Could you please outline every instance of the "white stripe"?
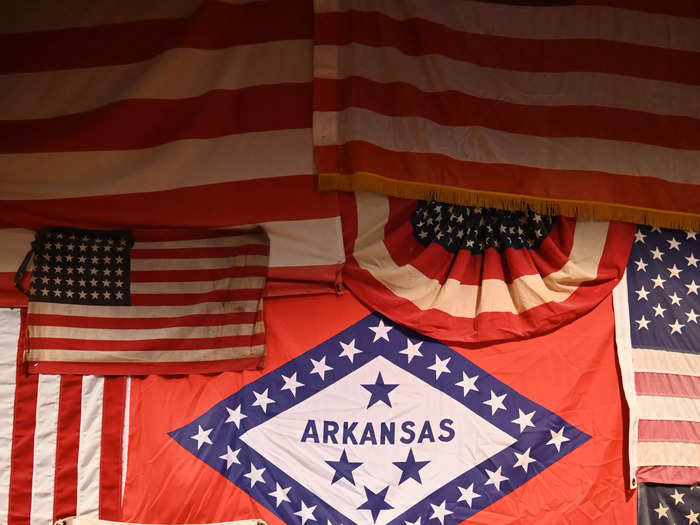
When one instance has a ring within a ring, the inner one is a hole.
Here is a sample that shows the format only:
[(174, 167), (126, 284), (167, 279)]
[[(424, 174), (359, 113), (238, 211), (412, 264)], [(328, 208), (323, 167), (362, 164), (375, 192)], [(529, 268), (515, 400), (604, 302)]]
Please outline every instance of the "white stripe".
[[(266, 240), (262, 234), (243, 234), (239, 235), (220, 237), (207, 237), (199, 239), (185, 240), (161, 241), (134, 241), (133, 250), (148, 250), (196, 248), (235, 247), (252, 244), (265, 244)], [(210, 230), (202, 230), (202, 234), (207, 234)], [(212, 230), (212, 232), (217, 232), (223, 230)]]
[[(92, 306), (49, 303), (31, 301), (28, 307), (28, 313), (64, 315), (83, 317), (115, 318), (174, 317), (189, 315), (193, 313), (193, 305), (175, 306), (131, 306), (127, 308), (123, 307), (102, 307), (96, 308)], [(259, 300), (247, 301), (210, 302), (197, 304), (197, 314), (223, 314), (241, 312), (257, 312), (260, 305)]]
[(700, 422), (700, 399), (666, 396), (637, 395), (640, 417), (642, 419), (672, 421), (683, 421)]
[(60, 386), (60, 375), (39, 375), (38, 382), (36, 420), (33, 451), (34, 455), (32, 481), (32, 489), (30, 525), (44, 525), (51, 523), (53, 515), (55, 465)]
[(261, 224), (270, 238), (270, 250), (269, 263), (270, 267), (314, 266), (338, 264), (345, 261), (341, 222), (339, 217), (291, 221), (270, 221)]
[(634, 348), (632, 352), (634, 363), (634, 368), (636, 372), (643, 372), (687, 375), (696, 377), (700, 376), (700, 355), (690, 353), (666, 351), (660, 350)]
[(127, 470), (128, 460), (129, 437), (130, 425), (130, 417), (131, 377), (126, 377), (124, 409), (124, 421), (122, 435), (122, 455), (121, 462), (122, 466), (121, 477), (121, 483), (120, 502), (123, 502), (124, 496)]
[(630, 342), (630, 323), (629, 319), (627, 277), (626, 270), (620, 281), (613, 290), (613, 303), (615, 323), (615, 334), (618, 360), (620, 367), (623, 390), (629, 410), (629, 432), (627, 448), (629, 460), (630, 488), (636, 488), (637, 455), (639, 410), (637, 402), (636, 389), (634, 375), (635, 371), (632, 350)]
[(700, 20), (696, 19), (603, 6), (519, 6), (482, 2), (466, 2), (462, 0), (442, 0), (438, 2), (427, 0), (376, 1), (372, 0), (315, 0), (315, 13), (355, 10), (382, 13), (398, 20), (421, 18), (460, 31), (520, 38), (545, 39), (598, 39), (694, 51), (700, 50)]
[(655, 466), (660, 465), (700, 467), (700, 444), (695, 443), (667, 442), (642, 442), (638, 444), (637, 458), (640, 466)]
[(648, 176), (679, 183), (697, 183), (696, 173), (700, 172), (700, 151), (682, 150), (631, 142), (582, 137), (541, 137), (508, 132), (477, 126), (444, 126), (427, 119), (415, 117), (389, 117), (359, 108), (352, 108), (339, 112), (314, 112), (315, 141), (317, 145), (336, 145), (355, 140), (368, 142), (389, 150), (441, 154), (462, 161), (489, 163), (502, 163), (551, 169), (596, 171), (637, 176)]
[[(232, 181), (253, 180), (293, 175), (314, 173), (313, 153), (311, 129), (306, 128), (291, 130), (277, 130), (229, 135), (205, 140), (195, 139), (181, 140), (155, 147), (135, 150), (15, 154), (0, 155), (0, 195), (7, 200), (82, 197), (159, 191)], [(231, 159), (236, 159), (235, 169), (231, 167)], [(16, 177), (19, 172), (23, 174), (21, 181)]]
[(20, 321), (19, 309), (0, 309), (0, 426), (3, 430), (0, 434), (0, 522), (7, 521), (9, 506), (9, 494), (10, 472), (14, 415), (14, 407), (16, 380), (17, 349)]
[(136, 294), (191, 294), (206, 293), (219, 290), (229, 290), (262, 289), (265, 285), (265, 277), (247, 277), (245, 278), (227, 278), (211, 281), (166, 282), (141, 282), (131, 283), (131, 293)]
[(106, 351), (99, 348), (78, 350), (33, 349), (26, 353), (28, 361), (42, 361), (104, 363), (128, 363), (191, 362), (210, 361), (247, 358), (248, 357), (261, 357), (265, 355), (265, 345), (258, 346), (191, 350)]
[(356, 76), (382, 83), (405, 82), (425, 92), (456, 91), (467, 95), (525, 105), (557, 106), (574, 105), (612, 107), (661, 114), (700, 117), (697, 86), (637, 78), (611, 74), (588, 72), (527, 72), (490, 68), (438, 55), (409, 56), (394, 48), (351, 44), (343, 46), (314, 46), (314, 73), (317, 78), (339, 79)]
[(132, 258), (131, 263), (131, 272), (146, 271), (171, 270), (198, 270), (215, 269), (250, 266), (268, 266), (268, 257), (261, 255), (238, 255), (240, 256), (213, 258), (194, 258), (148, 259)]
[(516, 314), (548, 302), (562, 302), (569, 298), (581, 282), (595, 278), (607, 233), (608, 223), (600, 222), (577, 223), (570, 258), (562, 268), (542, 279), (539, 274), (528, 275), (517, 278), (510, 284), (494, 279), (484, 279), (480, 286), (463, 284), (454, 279), (447, 279), (442, 286), (439, 281), (427, 277), (411, 265), (397, 266), (381, 238), (389, 215), (388, 200), (384, 195), (365, 193), (356, 193), (358, 215), (358, 236), (355, 246), (354, 256), (359, 265), (397, 296), (410, 301), (421, 310), (436, 309), (456, 317), (473, 318), (479, 313), (490, 312), (508, 312)]
[(254, 324), (225, 324), (213, 326), (186, 326), (152, 329), (111, 329), (83, 328), (56, 326), (33, 326), (29, 329), (31, 338), (66, 338), (78, 340), (121, 341), (133, 341), (155, 339), (188, 339), (239, 336), (245, 336), (264, 333), (264, 325), (261, 321)]
[[(3, 94), (3, 103), (0, 107), (0, 119), (13, 120), (47, 118), (87, 111), (124, 99), (162, 99), (171, 100), (198, 96), (213, 90), (234, 90), (259, 85), (311, 82), (311, 40), (293, 40), (234, 46), (220, 50), (209, 50), (185, 48), (170, 49), (149, 60), (128, 64), (76, 69), (0, 75), (0, 90)], [(269, 67), (272, 61), (276, 67)]]
[(99, 509), (99, 494), (102, 418), (104, 378), (97, 376), (83, 376), (82, 383), (80, 437), (78, 453), (77, 497), (76, 514), (97, 518)]

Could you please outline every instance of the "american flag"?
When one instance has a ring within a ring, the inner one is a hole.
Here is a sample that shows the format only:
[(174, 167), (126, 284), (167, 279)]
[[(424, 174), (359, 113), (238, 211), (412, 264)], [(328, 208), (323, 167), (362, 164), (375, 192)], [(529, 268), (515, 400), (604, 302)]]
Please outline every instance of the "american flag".
[(5, 2), (0, 27), (0, 201), (0, 305), (25, 306), (27, 299), (13, 289), (12, 278), (34, 230), (58, 225), (97, 229), (218, 228), (262, 223), (271, 240), (270, 276), (275, 282), (292, 281), (300, 290), (333, 291), (344, 258), (337, 195), (317, 192), (311, 133), (313, 11), (309, 0), (238, 1), (184, 0), (169, 2), (104, 0), (98, 3), (80, 0), (68, 4)]
[(315, 2), (314, 67), (314, 146), (322, 189), (379, 191), (393, 196), (522, 209), (524, 202), (539, 211), (578, 217), (646, 222), (657, 218), (677, 227), (700, 223), (700, 186), (696, 175), (700, 158), (700, 114), (697, 100), (700, 81), (700, 3), (691, 1), (662, 2), (605, 0), (565, 0), (545, 1), (395, 0), (375, 2), (360, 0), (319, 0)]
[(638, 525), (652, 525), (662, 523), (670, 525), (691, 525), (700, 523), (700, 485), (674, 485), (650, 483), (641, 484), (638, 491)]
[(614, 292), (617, 342), (625, 390), (631, 414), (630, 453), (633, 480), (640, 482), (683, 483), (688, 484), (700, 481), (700, 457), (697, 452), (700, 444), (700, 234), (693, 232), (646, 226), (641, 226), (637, 229), (625, 276)]
[(29, 285), (27, 362), (31, 373), (121, 374), (214, 372), (258, 367), (265, 353), (262, 295), (268, 269), (268, 240), (263, 232), (226, 230), (168, 230), (134, 231), (83, 230), (56, 228), (38, 234), (33, 246), (34, 269)]

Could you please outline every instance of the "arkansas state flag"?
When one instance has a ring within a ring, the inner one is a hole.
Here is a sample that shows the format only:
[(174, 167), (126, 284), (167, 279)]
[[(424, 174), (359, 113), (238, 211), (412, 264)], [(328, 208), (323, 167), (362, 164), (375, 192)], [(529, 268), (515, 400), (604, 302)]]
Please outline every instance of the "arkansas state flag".
[(265, 307), (269, 347), (266, 370), (170, 378), (152, 376), (132, 381), (128, 461), (122, 519), (135, 522), (201, 523), (260, 517), (271, 524), (323, 525), (345, 523), (391, 524), (520, 523), (633, 523), (635, 501), (625, 492), (623, 422), (619, 380), (614, 358), (612, 309), (609, 299), (578, 320), (549, 335), (525, 341), (491, 346), (451, 347), (407, 329), (378, 314), (367, 311), (352, 295), (270, 299)]

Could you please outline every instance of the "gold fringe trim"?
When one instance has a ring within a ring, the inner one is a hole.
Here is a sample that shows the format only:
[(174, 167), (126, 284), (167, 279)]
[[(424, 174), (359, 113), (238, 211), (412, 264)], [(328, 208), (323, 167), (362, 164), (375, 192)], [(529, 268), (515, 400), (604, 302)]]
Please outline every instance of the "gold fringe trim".
[(604, 202), (561, 199), (549, 199), (517, 194), (482, 191), (410, 181), (399, 181), (368, 172), (356, 172), (351, 174), (319, 173), (319, 191), (371, 191), (401, 198), (443, 201), (460, 205), (490, 207), (514, 211), (518, 210), (523, 211), (530, 208), (539, 213), (550, 215), (562, 215), (587, 220), (615, 220), (676, 229), (692, 230), (696, 231), (700, 230), (700, 215), (673, 211), (638, 207)]

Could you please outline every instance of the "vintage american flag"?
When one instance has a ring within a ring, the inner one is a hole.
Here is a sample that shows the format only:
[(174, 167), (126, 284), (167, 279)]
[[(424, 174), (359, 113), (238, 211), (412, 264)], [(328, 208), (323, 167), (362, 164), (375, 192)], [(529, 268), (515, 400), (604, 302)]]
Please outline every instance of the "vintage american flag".
[(33, 245), (33, 271), (29, 285), (28, 338), (25, 360), (31, 373), (68, 373), (91, 374), (202, 373), (255, 368), (261, 364), (265, 349), (262, 294), (266, 281), (269, 249), (267, 236), (260, 231), (204, 230), (103, 231), (57, 228), (39, 233)]
[(362, 301), (396, 321), (442, 341), (487, 342), (521, 339), (549, 332), (591, 310), (609, 294), (623, 274), (634, 231), (632, 224), (611, 221), (578, 221), (562, 217), (547, 217), (534, 212), (513, 212), (477, 207), (458, 206), (440, 202), (418, 202), (358, 191), (353, 198), (343, 196), (343, 217), (348, 256), (343, 275), (345, 284)]
[(270, 279), (333, 291), (343, 258), (337, 195), (317, 192), (312, 143), (312, 56), (313, 10), (310, 0), (247, 1), (243, 0), (106, 1), (72, 0), (64, 4), (5, 2), (0, 23), (0, 241), (0, 305), (26, 306), (26, 298), (13, 290), (12, 278), (34, 230), (58, 225), (98, 229), (219, 228), (262, 223), (271, 240)]
[(630, 459), (633, 481), (690, 484), (700, 481), (700, 324), (700, 233), (645, 226), (640, 226), (637, 231), (624, 278), (614, 290), (617, 344), (625, 392), (630, 408)]
[(640, 485), (638, 492), (638, 525), (652, 525), (662, 523), (678, 525), (683, 524), (691, 525), (700, 523), (700, 485), (668, 485), (652, 483)]
[(514, 1), (426, 0), (316, 0), (315, 5), (314, 64), (314, 143), (321, 188), (376, 191), (399, 197), (440, 200), (466, 204), (523, 209), (525, 202), (538, 211), (585, 218), (613, 219), (652, 224), (657, 220), (676, 227), (700, 227), (700, 186), (697, 174), (700, 163), (700, 3), (695, 1), (597, 0)]

